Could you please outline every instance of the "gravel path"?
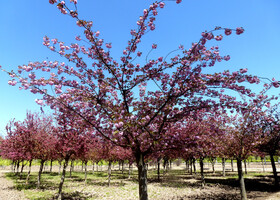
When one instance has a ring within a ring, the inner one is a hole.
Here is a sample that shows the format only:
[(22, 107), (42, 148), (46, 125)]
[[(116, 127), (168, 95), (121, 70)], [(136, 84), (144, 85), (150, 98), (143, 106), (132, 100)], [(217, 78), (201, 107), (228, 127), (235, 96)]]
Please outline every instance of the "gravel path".
[(24, 197), (24, 193), (20, 191), (18, 191), (14, 189), (14, 185), (12, 181), (7, 179), (6, 180), (4, 173), (6, 172), (0, 171), (0, 200), (28, 200)]

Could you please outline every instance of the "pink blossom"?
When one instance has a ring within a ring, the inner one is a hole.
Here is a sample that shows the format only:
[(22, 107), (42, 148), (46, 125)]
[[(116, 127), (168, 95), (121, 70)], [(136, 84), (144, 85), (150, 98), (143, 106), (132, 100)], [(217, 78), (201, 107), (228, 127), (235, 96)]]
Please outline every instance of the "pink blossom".
[(96, 31), (95, 36), (98, 37), (100, 35), (100, 31)]
[(224, 60), (226, 61), (230, 60), (230, 56), (228, 55), (226, 56), (224, 56)]
[(217, 36), (215, 36), (215, 38), (217, 41), (221, 41), (223, 38), (223, 36), (221, 35)]
[(273, 83), (272, 81), (272, 85), (276, 88), (278, 88), (280, 85), (280, 83), (278, 81), (274, 81)]
[(18, 82), (14, 80), (10, 80), (9, 82), (8, 80), (8, 84), (12, 86), (15, 86), (17, 83)]
[(44, 105), (44, 101), (40, 99), (35, 99), (35, 102), (39, 105)]
[(158, 13), (156, 10), (153, 10), (153, 14), (155, 17)]
[(233, 32), (232, 31), (231, 29), (225, 29), (225, 35), (229, 35)]
[(206, 39), (210, 40), (214, 38), (214, 35), (212, 33), (208, 33), (206, 37)]
[(52, 4), (57, 3), (57, 0), (49, 0), (49, 3)]
[(177, 5), (178, 4), (182, 2), (182, 0), (176, 0)]
[(152, 49), (156, 49), (157, 48), (157, 44), (153, 44), (152, 47)]
[(106, 47), (108, 48), (112, 48), (112, 47), (111, 43), (106, 43)]
[(159, 5), (160, 8), (164, 8), (165, 4), (164, 2), (160, 2)]
[(137, 56), (140, 57), (142, 54), (142, 52), (137, 52)]
[(74, 2), (72, 3), (77, 4), (77, 0), (70, 0), (70, 2)]
[(239, 28), (236, 28), (236, 34), (239, 35), (243, 33), (244, 31), (245, 30), (241, 27), (237, 27)]
[(240, 73), (245, 73), (249, 70), (246, 68), (242, 69), (240, 69)]

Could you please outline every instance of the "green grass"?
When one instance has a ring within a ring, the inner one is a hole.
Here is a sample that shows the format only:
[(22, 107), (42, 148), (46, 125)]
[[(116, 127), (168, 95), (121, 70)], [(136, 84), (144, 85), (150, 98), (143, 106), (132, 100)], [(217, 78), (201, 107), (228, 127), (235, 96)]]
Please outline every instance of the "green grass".
[[(5, 174), (7, 178), (13, 180), (15, 184), (15, 188), (18, 190), (23, 191), (28, 199), (41, 200), (54, 198), (58, 190), (59, 183), (61, 178), (59, 174), (54, 172), (51, 173), (47, 172), (42, 173), (41, 181), (41, 185), (40, 189), (36, 189), (37, 183), (38, 172), (34, 172), (30, 174), (29, 184), (25, 184), (27, 173), (23, 172), (21, 179), (14, 173), (7, 173)], [(85, 187), (84, 176), (85, 176), (84, 172), (73, 172), (70, 178), (70, 172), (67, 172), (63, 190), (64, 194), (70, 196), (75, 196), (79, 199), (83, 199), (84, 195), (78, 192), (81, 188)], [(108, 175), (106, 171), (100, 171), (92, 173), (88, 171), (87, 178), (87, 186), (94, 186), (107, 187), (107, 179)], [(128, 176), (128, 172), (126, 170), (123, 175), (120, 171), (112, 171), (111, 182), (112, 187), (121, 187), (125, 186), (124, 180), (126, 180)], [(134, 170), (134, 174), (130, 180), (133, 183), (136, 179), (136, 175)], [(107, 195), (110, 195), (110, 190), (108, 190)], [(90, 197), (85, 199), (91, 199)], [(125, 190), (124, 188), (121, 189)]]
[[(124, 195), (133, 193), (133, 198), (137, 199), (138, 191), (137, 173), (135, 167), (132, 176), (128, 180), (128, 170), (124, 171), (124, 174), (116, 170), (112, 170), (111, 182), (111, 186), (108, 188), (108, 176), (107, 171), (97, 171), (93, 173), (89, 170), (88, 174), (87, 183), (84, 182), (84, 172), (77, 171), (73, 172), (71, 178), (69, 171), (66, 173), (66, 177), (63, 189), (64, 195), (67, 199), (86, 199), (90, 200), (105, 199), (113, 199), (117, 196), (121, 199)], [(164, 170), (160, 170), (160, 181), (157, 180), (158, 177), (156, 169), (150, 169), (148, 172), (148, 185), (155, 188), (150, 191), (151, 197), (156, 198), (157, 195), (162, 192), (166, 192), (176, 190), (179, 194), (189, 190), (200, 187), (200, 174), (198, 170), (196, 175), (187, 174), (185, 170), (173, 169), (166, 172)], [(50, 172), (43, 172), (41, 180), (41, 187), (38, 189), (36, 188), (38, 172), (33, 172), (30, 177), (29, 184), (26, 184), (25, 181), (27, 174), (23, 172), (21, 179), (13, 173), (5, 173), (6, 177), (14, 181), (16, 189), (23, 191), (28, 199), (37, 200), (43, 200), (52, 199), (57, 195), (60, 179), (60, 175), (56, 172), (48, 173)], [(226, 176), (224, 178), (221, 171), (217, 171), (216, 173), (206, 172), (205, 175), (206, 184), (210, 186), (223, 185), (235, 187), (238, 187), (238, 179), (237, 172), (226, 172)], [(249, 172), (245, 177), (248, 181), (253, 180), (251, 181), (259, 180), (263, 178), (271, 177), (272, 173)], [(269, 180), (266, 185), (261, 185), (264, 179), (259, 184), (260, 189), (264, 186), (269, 188), (272, 181)], [(104, 165), (102, 169), (106, 169)]]

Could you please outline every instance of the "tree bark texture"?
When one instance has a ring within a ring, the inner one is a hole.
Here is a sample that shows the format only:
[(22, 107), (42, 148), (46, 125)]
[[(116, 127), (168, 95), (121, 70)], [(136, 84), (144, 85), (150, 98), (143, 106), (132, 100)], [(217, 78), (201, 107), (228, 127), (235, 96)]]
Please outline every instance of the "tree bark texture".
[(139, 200), (148, 200), (147, 185), (147, 171), (143, 153), (139, 152), (141, 153), (136, 153), (136, 159), (138, 170), (138, 174), (139, 192)]
[(37, 188), (39, 188), (41, 183), (41, 176), (43, 169), (45, 160), (41, 160), (40, 166), (38, 174), (37, 184)]
[(238, 158), (237, 161), (238, 174), (240, 187), (241, 199), (242, 200), (247, 200), (247, 196), (246, 191), (244, 179), (242, 168), (242, 160)]
[(272, 168), (273, 169), (274, 183), (275, 188), (277, 188), (278, 190), (279, 186), (279, 182), (277, 174), (277, 171), (274, 158), (272, 153), (271, 152), (270, 156)]
[(62, 171), (61, 180), (59, 185), (58, 196), (58, 200), (62, 200), (63, 199), (62, 192), (62, 188), (64, 183), (66, 171), (66, 167), (67, 168), (70, 156), (68, 156), (65, 158), (65, 162), (64, 162)]

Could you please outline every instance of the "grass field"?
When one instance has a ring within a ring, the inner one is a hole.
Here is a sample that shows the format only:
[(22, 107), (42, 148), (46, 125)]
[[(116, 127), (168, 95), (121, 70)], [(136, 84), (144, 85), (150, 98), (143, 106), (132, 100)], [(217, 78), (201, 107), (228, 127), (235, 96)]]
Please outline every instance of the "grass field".
[[(149, 199), (161, 200), (178, 199), (240, 199), (237, 176), (237, 172), (228, 172), (224, 178), (220, 172), (213, 173), (209, 172), (205, 173), (206, 186), (201, 189), (200, 182), (200, 178), (199, 173), (191, 175), (182, 169), (173, 169), (165, 173), (161, 170), (161, 177), (159, 182), (157, 178), (157, 170), (151, 169), (148, 173), (148, 189)], [(138, 193), (137, 172), (135, 167), (132, 176), (128, 180), (128, 172), (126, 169), (123, 174), (117, 170), (112, 170), (111, 184), (108, 188), (108, 178), (107, 171), (100, 171), (92, 173), (92, 171), (88, 171), (87, 182), (84, 181), (84, 172), (80, 171), (72, 172), (72, 178), (67, 171), (65, 183), (63, 189), (65, 199), (86, 199), (90, 200), (105, 199), (119, 200), (138, 199)], [(58, 172), (44, 172), (42, 175), (42, 183), (40, 189), (36, 189), (37, 177), (37, 172), (31, 173), (29, 184), (24, 183), (27, 173), (24, 172), (21, 179), (13, 173), (6, 173), (6, 177), (14, 181), (17, 190), (23, 190), (27, 198), (34, 200), (41, 200), (54, 199), (57, 193), (60, 177)], [(273, 188), (273, 181), (271, 172), (264, 173), (256, 172), (249, 172), (246, 176), (246, 185), (249, 199), (265, 198), (276, 192)]]

